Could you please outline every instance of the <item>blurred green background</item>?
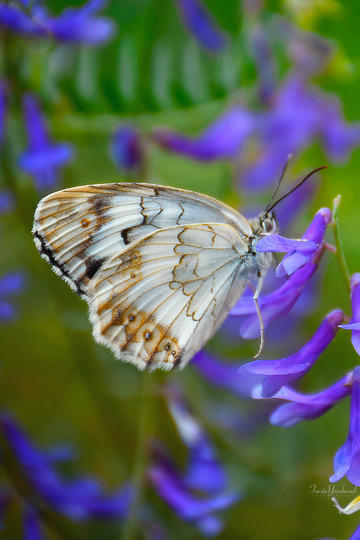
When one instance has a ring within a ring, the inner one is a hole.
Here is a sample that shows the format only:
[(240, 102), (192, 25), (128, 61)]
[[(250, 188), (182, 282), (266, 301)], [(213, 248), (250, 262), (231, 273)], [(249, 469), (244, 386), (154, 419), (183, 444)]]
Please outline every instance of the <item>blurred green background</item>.
[[(326, 537), (346, 540), (360, 522), (360, 516), (339, 516), (328, 494), (314, 496), (312, 486), (327, 490), (333, 455), (347, 436), (349, 405), (347, 399), (321, 419), (286, 430), (263, 423), (251, 436), (219, 428), (211, 422), (211, 407), (232, 405), (241, 418), (250, 419), (269, 404), (248, 403), (208, 384), (190, 364), (182, 373), (144, 375), (133, 367), (117, 362), (109, 351), (93, 342), (86, 306), (37, 254), (31, 238), (32, 215), (39, 198), (31, 180), (15, 167), (16, 158), (26, 143), (19, 110), (14, 109), (8, 123), (9, 137), (2, 155), (1, 184), (16, 193), (15, 211), (0, 218), (1, 272), (22, 268), (27, 274), (27, 287), (16, 301), (20, 313), (14, 323), (1, 325), (0, 384), (1, 407), (13, 411), (39, 445), (68, 441), (79, 450), (73, 470), (89, 472), (103, 479), (105, 485), (113, 488), (126, 482), (133, 471), (140, 405), (144, 399), (150, 414), (148, 437), (163, 440), (181, 465), (186, 456), (157, 388), (169, 380), (181, 383), (192, 407), (206, 425), (230, 474), (232, 486), (242, 488), (245, 497), (226, 512), (227, 525), (220, 538), (248, 540), (313, 540)], [(109, 140), (114, 130), (122, 121), (130, 121), (146, 132), (163, 125), (190, 134), (196, 134), (240, 95), (256, 106), (253, 94), (257, 76), (247, 37), (253, 23), (266, 23), (277, 13), (301, 29), (310, 30), (330, 39), (336, 48), (332, 62), (316, 83), (340, 97), (347, 120), (360, 119), (360, 3), (356, 0), (296, 0), (265, 2), (263, 10), (252, 17), (237, 0), (206, 0), (219, 26), (230, 35), (229, 46), (216, 56), (205, 53), (183, 27), (172, 0), (112, 0), (104, 12), (117, 23), (117, 34), (109, 43), (97, 48), (86, 47), (68, 48), (19, 40), (15, 54), (21, 82), (38, 95), (48, 116), (54, 139), (73, 142), (76, 152), (74, 161), (65, 169), (62, 187), (116, 181), (129, 178), (116, 168), (109, 155)], [(239, 208), (266, 199), (264, 195), (248, 199), (235, 188), (232, 165), (225, 162), (202, 164), (171, 154), (149, 144), (145, 180), (207, 193)], [(345, 164), (333, 165), (323, 174), (321, 187), (292, 230), (299, 237), (314, 213), (321, 206), (331, 206), (333, 197), (341, 193), (340, 221), (345, 253), (351, 272), (360, 271), (359, 215), (360, 201), (360, 150), (356, 150)], [(346, 332), (341, 332), (301, 384), (302, 389), (314, 392), (335, 381), (359, 362)], [(306, 340), (329, 310), (339, 306), (349, 312), (349, 297), (335, 259), (327, 254), (320, 283), (319, 302), (300, 327), (300, 340)], [(192, 525), (183, 524), (146, 483), (143, 498), (153, 519), (161, 521), (170, 538), (200, 538), (200, 533)], [(249, 358), (256, 344), (225, 340), (220, 332), (208, 349), (235, 361)], [(121, 538), (122, 524), (66, 524), (77, 538)], [(292, 176), (322, 164), (327, 159), (316, 144), (296, 160)], [(290, 66), (285, 52), (277, 51), (278, 74), (281, 79)], [(19, 538), (17, 519), (13, 516), (10, 533), (0, 531), (0, 538)], [(55, 13), (73, 3), (52, 0), (46, 4)], [(344, 505), (353, 497), (339, 494), (339, 502)], [(144, 394), (143, 377), (152, 378)], [(352, 488), (345, 480), (334, 487)], [(147, 531), (138, 532), (138, 538), (149, 537)]]

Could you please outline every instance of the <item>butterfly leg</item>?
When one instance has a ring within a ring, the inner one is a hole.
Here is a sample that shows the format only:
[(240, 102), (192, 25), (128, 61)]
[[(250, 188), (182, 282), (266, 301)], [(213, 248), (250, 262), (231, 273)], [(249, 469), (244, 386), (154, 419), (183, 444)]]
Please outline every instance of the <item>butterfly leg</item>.
[(258, 277), (259, 277), (256, 289), (253, 298), (255, 305), (258, 318), (260, 327), (260, 344), (259, 349), (257, 353), (254, 357), (254, 359), (258, 358), (263, 350), (265, 338), (264, 340), (264, 324), (258, 300), (263, 284), (263, 278), (260, 272)]

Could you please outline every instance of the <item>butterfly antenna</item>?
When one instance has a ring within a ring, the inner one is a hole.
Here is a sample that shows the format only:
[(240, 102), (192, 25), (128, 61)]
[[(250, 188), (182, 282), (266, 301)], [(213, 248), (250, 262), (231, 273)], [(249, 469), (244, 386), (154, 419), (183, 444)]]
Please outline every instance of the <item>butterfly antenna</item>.
[(283, 168), (279, 179), (272, 194), (268, 203), (265, 209), (265, 213), (269, 212), (269, 208), (276, 195), (284, 177), (288, 166), (290, 161), (293, 157), (290, 153), (287, 157), (285, 164)]
[(322, 166), (313, 170), (308, 174), (296, 185), (289, 191), (286, 193), (281, 197), (266, 210), (266, 212), (271, 212), (274, 208), (274, 207), (304, 184), (310, 177), (321, 170), (329, 168), (326, 166)]

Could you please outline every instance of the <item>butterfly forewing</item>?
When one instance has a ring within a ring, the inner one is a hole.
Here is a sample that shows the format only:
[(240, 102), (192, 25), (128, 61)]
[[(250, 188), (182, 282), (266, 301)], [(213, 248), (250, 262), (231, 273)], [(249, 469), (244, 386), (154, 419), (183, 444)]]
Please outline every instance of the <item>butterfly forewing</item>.
[(231, 224), (244, 238), (252, 233), (248, 221), (231, 208), (207, 196), (184, 190), (147, 184), (123, 183), (116, 183), (78, 187), (67, 189), (49, 195), (40, 201), (35, 214), (33, 232), (38, 248), (43, 256), (48, 259), (54, 270), (70, 284), (79, 294), (86, 296), (89, 282), (108, 259), (120, 253), (128, 246), (147, 235), (164, 228), (183, 224), (220, 222)]
[(211, 336), (224, 319), (244, 288), (244, 280), (239, 279), (244, 258), (247, 252), (247, 244), (231, 225), (215, 223), (178, 226), (159, 230), (137, 241), (118, 255), (105, 262), (89, 284), (89, 304), (95, 339), (110, 347), (118, 358), (132, 362), (142, 369), (170, 369), (175, 366), (183, 367)]

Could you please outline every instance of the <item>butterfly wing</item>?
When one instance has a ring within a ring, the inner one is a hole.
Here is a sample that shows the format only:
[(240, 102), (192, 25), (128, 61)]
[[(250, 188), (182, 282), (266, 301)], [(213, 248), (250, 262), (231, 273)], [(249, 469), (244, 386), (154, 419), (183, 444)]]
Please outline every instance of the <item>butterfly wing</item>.
[(136, 364), (140, 369), (170, 369), (176, 366), (183, 367), (213, 334), (220, 325), (244, 289), (245, 281), (242, 276), (242, 266), (246, 267), (247, 244), (231, 225), (215, 223), (177, 226), (157, 231), (135, 243), (103, 265), (89, 285), (89, 295), (90, 316), (94, 329), (94, 336), (97, 341), (108, 346), (119, 359)]
[(42, 199), (36, 209), (33, 230), (36, 244), (43, 257), (49, 261), (55, 272), (65, 279), (76, 292), (86, 297), (88, 283), (107, 259), (119, 253), (138, 239), (162, 228), (183, 224), (220, 222), (232, 224), (241, 235), (248, 236), (252, 231), (248, 221), (234, 210), (218, 201), (207, 196), (185, 190), (148, 184), (126, 183), (112, 183), (106, 184), (82, 186), (63, 190), (49, 195)]

